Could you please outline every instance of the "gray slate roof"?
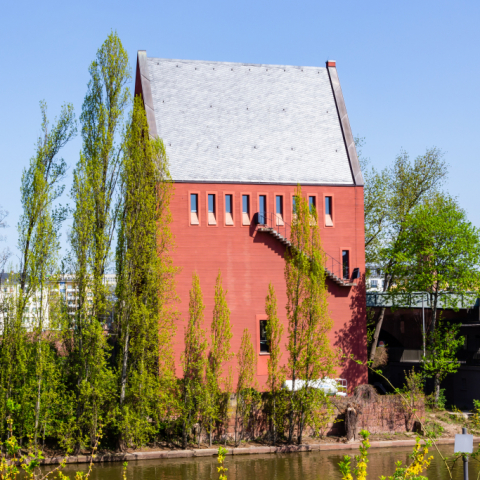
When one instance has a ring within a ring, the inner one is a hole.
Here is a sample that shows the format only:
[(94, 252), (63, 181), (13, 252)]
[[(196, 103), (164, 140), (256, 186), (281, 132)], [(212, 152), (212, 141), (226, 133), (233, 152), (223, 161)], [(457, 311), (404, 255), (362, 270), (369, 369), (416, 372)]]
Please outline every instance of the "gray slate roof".
[(327, 68), (263, 65), (147, 58), (148, 73), (157, 132), (164, 141), (170, 162), (170, 169), (173, 180), (179, 182), (319, 184), (354, 184), (352, 174)]

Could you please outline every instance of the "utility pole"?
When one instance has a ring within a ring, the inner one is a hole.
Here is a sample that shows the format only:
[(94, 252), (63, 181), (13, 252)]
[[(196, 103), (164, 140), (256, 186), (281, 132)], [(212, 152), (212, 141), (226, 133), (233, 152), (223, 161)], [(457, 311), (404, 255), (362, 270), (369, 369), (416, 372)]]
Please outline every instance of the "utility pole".
[(423, 332), (423, 353), (424, 359), (426, 356), (426, 335), (425, 320), (424, 301), (424, 292), (422, 292), (422, 312)]

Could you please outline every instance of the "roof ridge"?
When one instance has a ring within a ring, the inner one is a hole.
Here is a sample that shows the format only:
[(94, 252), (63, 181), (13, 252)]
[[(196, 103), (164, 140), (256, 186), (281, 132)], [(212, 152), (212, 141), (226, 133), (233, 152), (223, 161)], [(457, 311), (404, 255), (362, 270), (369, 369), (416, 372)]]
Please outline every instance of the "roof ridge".
[(278, 68), (282, 68), (307, 69), (320, 69), (324, 70), (327, 68), (324, 66), (311, 66), (291, 65), (269, 64), (244, 63), (242, 62), (227, 62), (208, 60), (200, 60), (178, 59), (173, 59), (157, 57), (147, 57), (148, 60), (158, 60), (164, 62), (175, 62), (179, 63), (200, 64), (209, 64), (226, 65), (230, 66), (234, 65), (239, 66), (262, 67)]

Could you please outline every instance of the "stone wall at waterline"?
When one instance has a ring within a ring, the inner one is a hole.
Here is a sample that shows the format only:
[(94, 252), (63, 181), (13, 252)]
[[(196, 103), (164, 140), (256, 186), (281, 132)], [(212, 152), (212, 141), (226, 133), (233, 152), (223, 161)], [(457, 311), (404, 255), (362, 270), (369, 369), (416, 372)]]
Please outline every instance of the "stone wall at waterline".
[(414, 406), (415, 412), (413, 413), (412, 408), (405, 407), (400, 396), (401, 395), (386, 395), (384, 396), (377, 396), (367, 401), (360, 400), (353, 403), (351, 398), (335, 398), (332, 400), (338, 412), (335, 423), (332, 423), (327, 435), (332, 435), (341, 436), (345, 435), (345, 411), (348, 404), (355, 403), (358, 408), (357, 425), (357, 431), (364, 429), (372, 433), (399, 433), (412, 431), (418, 416), (423, 421), (425, 414), (425, 406), (423, 400), (417, 401)]
[[(363, 429), (373, 434), (388, 433), (400, 433), (414, 431), (415, 423), (419, 419), (424, 420), (425, 414), (425, 407), (423, 398), (417, 400), (413, 406), (405, 406), (400, 395), (383, 395), (372, 394), (366, 396), (356, 395), (348, 397), (330, 397), (335, 409), (335, 411), (324, 431), (327, 436), (346, 437), (345, 412), (348, 407), (354, 408), (356, 412), (356, 433)], [(269, 425), (265, 409), (261, 406), (254, 417), (249, 423), (248, 427), (244, 430), (240, 420), (238, 431), (242, 431), (242, 439), (247, 440), (261, 439), (268, 437)], [(218, 436), (224, 438), (225, 434), (233, 440), (235, 433), (235, 418), (236, 400), (233, 394), (229, 406), (230, 421), (226, 432), (216, 432)], [(304, 432), (305, 438), (313, 433), (309, 427)]]

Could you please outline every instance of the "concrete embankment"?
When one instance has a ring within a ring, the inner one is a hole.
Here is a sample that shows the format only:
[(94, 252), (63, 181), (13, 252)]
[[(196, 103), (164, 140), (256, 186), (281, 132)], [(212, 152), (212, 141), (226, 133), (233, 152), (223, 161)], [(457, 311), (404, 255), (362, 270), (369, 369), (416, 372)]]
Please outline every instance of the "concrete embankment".
[[(94, 463), (160, 459), (187, 458), (215, 456), (218, 452), (218, 448), (210, 448), (206, 449), (166, 450), (142, 451), (128, 453), (97, 455), (93, 460)], [(244, 455), (286, 453), (310, 452), (319, 451), (340, 451), (358, 450), (359, 442), (352, 442), (350, 443), (325, 443), (272, 447), (274, 446), (261, 446), (230, 448), (227, 449), (229, 455)], [(398, 448), (411, 447), (415, 445), (415, 439), (409, 440), (377, 441), (371, 441), (371, 449), (382, 448)], [(67, 458), (67, 464), (91, 463), (91, 456), (85, 455), (78, 456), (71, 456)], [(42, 461), (42, 464), (57, 464), (61, 462), (64, 457), (49, 457)], [(436, 441), (437, 445), (454, 445), (454, 438), (444, 438)], [(474, 437), (474, 442), (480, 442), (480, 437)]]

